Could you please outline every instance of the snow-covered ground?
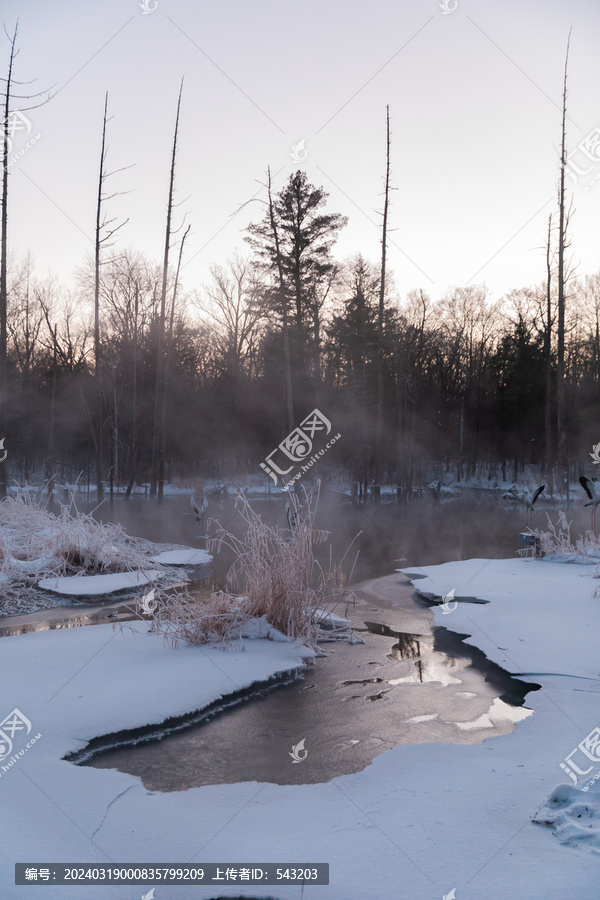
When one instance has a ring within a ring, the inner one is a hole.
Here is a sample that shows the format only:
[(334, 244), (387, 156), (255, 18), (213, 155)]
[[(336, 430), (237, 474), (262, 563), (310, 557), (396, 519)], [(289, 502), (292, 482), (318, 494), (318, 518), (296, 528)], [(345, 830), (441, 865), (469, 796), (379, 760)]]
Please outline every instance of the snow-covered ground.
[(213, 558), (210, 554), (203, 550), (199, 550), (194, 548), (183, 548), (179, 549), (164, 551), (157, 555), (150, 557), (151, 561), (165, 565), (178, 566), (197, 566), (210, 563)]
[(160, 544), (129, 536), (119, 524), (98, 522), (92, 515), (79, 513), (74, 503), (71, 507), (61, 506), (57, 514), (27, 497), (6, 499), (0, 506), (0, 617), (35, 612), (64, 602), (63, 597), (95, 597), (123, 590), (133, 591), (152, 581), (161, 580), (163, 584), (177, 584), (181, 576), (174, 571), (173, 566), (196, 566), (209, 563), (213, 557), (205, 551), (185, 546)]
[(38, 582), (38, 588), (66, 596), (89, 597), (101, 596), (143, 586), (164, 577), (164, 571), (150, 570), (144, 572), (140, 571), (87, 576), (83, 575), (67, 576), (43, 579)]
[[(435, 622), (464, 634), (498, 664), (543, 688), (525, 699), (535, 713), (517, 724), (515, 732), (473, 745), (424, 744), (400, 746), (378, 756), (364, 771), (318, 785), (288, 786), (252, 782), (205, 787), (164, 794), (148, 792), (135, 777), (112, 770), (78, 767), (61, 759), (94, 736), (163, 720), (203, 706), (220, 696), (299, 664), (304, 653), (287, 641), (247, 640), (228, 652), (200, 647), (171, 649), (143, 623), (121, 633), (105, 626), (29, 634), (0, 640), (0, 668), (9, 675), (2, 680), (2, 719), (17, 707), (41, 737), (0, 776), (0, 800), (5, 827), (1, 847), (0, 898), (27, 896), (28, 887), (14, 887), (13, 862), (127, 862), (330, 863), (330, 886), (305, 888), (304, 897), (316, 900), (382, 900), (399, 896), (430, 900), (455, 892), (455, 900), (568, 900), (596, 895), (600, 782), (555, 790), (560, 783), (573, 784), (559, 765), (575, 750), (590, 735), (599, 723), (600, 664), (596, 647), (600, 606), (592, 567), (518, 559), (462, 561), (421, 569), (416, 587), (437, 595), (475, 596), (491, 601), (486, 604), (459, 603), (450, 615), (436, 607)], [(232, 896), (300, 898), (301, 887), (248, 887), (238, 884), (231, 887), (155, 887), (155, 900)], [(68, 896), (78, 900), (109, 895), (98, 887), (68, 887)], [(110, 896), (132, 900), (145, 893), (141, 888), (112, 886)], [(36, 898), (63, 898), (66, 889), (36, 885)], [(13, 754), (24, 746), (25, 737), (16, 736)], [(531, 822), (538, 815), (559, 828)], [(310, 755), (310, 734), (297, 734), (303, 740)], [(584, 755), (570, 756), (581, 768)]]

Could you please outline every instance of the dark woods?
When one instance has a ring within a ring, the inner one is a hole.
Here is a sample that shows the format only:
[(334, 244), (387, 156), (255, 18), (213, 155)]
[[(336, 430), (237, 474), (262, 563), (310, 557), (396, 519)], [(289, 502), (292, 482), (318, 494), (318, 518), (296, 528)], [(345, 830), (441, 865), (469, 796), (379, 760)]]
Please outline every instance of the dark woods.
[(402, 221), (390, 200), (391, 181), (389, 108), (386, 115), (386, 159), (381, 241), (350, 260), (337, 260), (333, 250), (347, 219), (329, 208), (327, 194), (298, 170), (276, 191), (269, 173), (242, 247), (225, 266), (212, 265), (208, 284), (192, 284), (185, 277), (187, 227), (174, 200), (182, 82), (173, 134), (163, 259), (160, 264), (123, 245), (122, 223), (111, 218), (105, 148), (108, 96), (105, 101), (97, 188), (95, 254), (80, 268), (75, 289), (35, 277), (30, 259), (11, 256), (7, 242), (10, 201), (7, 133), (15, 109), (14, 81), (15, 29), (7, 78), (3, 80), (3, 141), (0, 300), (0, 414), (7, 453), (4, 474), (19, 481), (39, 478), (97, 483), (99, 492), (146, 483), (161, 496), (165, 480), (195, 477), (235, 478), (263, 474), (259, 463), (316, 407), (342, 436), (319, 466), (319, 477), (397, 485), (400, 495), (436, 476), (516, 481), (534, 465), (552, 490), (587, 460), (587, 448), (600, 440), (594, 417), (600, 394), (600, 273), (577, 278), (569, 256), (571, 208), (565, 195), (568, 44), (565, 62), (557, 207), (541, 237), (540, 283), (492, 300), (483, 284), (459, 287), (437, 301), (418, 289), (401, 298), (386, 257), (388, 217)]
[[(317, 406), (342, 436), (319, 471), (352, 480), (373, 481), (378, 388), (380, 269), (360, 255), (340, 263), (332, 255), (344, 218), (328, 210), (326, 193), (297, 171), (272, 198), (278, 250), (268, 209), (248, 228), (247, 249), (224, 266), (213, 266), (208, 284), (196, 287), (181, 281), (174, 297), (174, 266), (167, 281), (164, 337), (169, 363), (165, 466), (167, 479), (197, 476), (234, 477), (260, 473), (259, 463), (289, 433), (283, 331), (286, 312), (294, 425)], [(547, 285), (518, 289), (493, 302), (482, 285), (459, 288), (436, 302), (420, 289), (401, 300), (388, 276), (382, 334), (384, 418), (383, 451), (384, 481), (408, 489), (436, 472), (463, 478), (517, 479), (525, 466), (538, 465), (547, 473), (557, 462), (555, 297), (552, 289), (548, 324)], [(80, 272), (79, 289), (70, 293), (55, 282), (40, 282), (26, 259), (9, 266), (8, 339), (8, 450), (11, 475), (20, 480), (42, 475), (71, 480), (81, 473), (95, 481), (97, 376), (101, 389), (104, 470), (107, 486), (151, 481), (155, 414), (157, 348), (161, 323), (162, 269), (134, 250), (121, 250), (102, 266), (100, 281), (100, 372), (96, 372), (93, 325), (94, 289), (93, 260)], [(600, 273), (568, 283), (565, 361), (568, 448), (573, 466), (600, 437), (589, 426), (600, 392)], [(547, 441), (546, 414), (549, 405), (551, 428)]]

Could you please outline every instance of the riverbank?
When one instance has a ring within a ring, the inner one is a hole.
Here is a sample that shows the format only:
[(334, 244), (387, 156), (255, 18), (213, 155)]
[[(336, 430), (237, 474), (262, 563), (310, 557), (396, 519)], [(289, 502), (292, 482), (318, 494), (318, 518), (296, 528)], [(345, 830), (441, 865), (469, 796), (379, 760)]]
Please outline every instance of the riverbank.
[[(455, 888), (457, 900), (502, 900), (517, 895), (524, 900), (565, 900), (591, 892), (593, 840), (562, 845), (549, 827), (531, 823), (553, 789), (566, 778), (559, 765), (596, 725), (599, 675), (595, 651), (598, 609), (589, 567), (520, 560), (470, 561), (420, 569), (418, 587), (438, 595), (453, 589), (491, 601), (486, 605), (461, 604), (449, 615), (435, 609), (435, 623), (464, 634), (492, 660), (542, 687), (526, 701), (535, 711), (511, 733), (472, 745), (425, 743), (398, 746), (378, 756), (365, 770), (320, 784), (292, 785), (253, 782), (213, 785), (173, 793), (149, 793), (134, 776), (72, 765), (61, 758), (95, 736), (189, 712), (254, 681), (301, 665), (306, 653), (286, 642), (244, 641), (244, 652), (196, 648), (170, 649), (143, 624), (121, 633), (107, 626), (36, 633), (0, 639), (2, 669), (11, 673), (11, 689), (4, 691), (5, 716), (16, 706), (43, 737), (0, 778), (1, 804), (10, 827), (3, 843), (0, 894), (13, 898), (27, 890), (13, 886), (13, 861), (128, 862), (227, 862), (240, 864), (263, 861), (330, 862), (330, 886), (309, 888), (314, 900), (383, 900), (401, 891), (420, 900), (435, 900)], [(176, 887), (168, 895), (184, 899), (234, 895), (300, 898), (300, 887), (242, 888)], [(398, 599), (405, 578), (400, 573), (381, 582), (382, 598), (411, 618)], [(97, 897), (96, 887), (70, 888), (75, 900)], [(131, 900), (139, 890), (112, 886), (111, 894)], [(37, 886), (40, 898), (60, 897), (60, 888)], [(581, 796), (590, 807), (599, 796), (595, 787)], [(367, 585), (370, 594), (378, 590), (377, 579)]]
[[(532, 714), (526, 693), (531, 686), (509, 676), (450, 631), (432, 632), (430, 610), (415, 603), (413, 588), (394, 577), (373, 582), (376, 593), (365, 591), (349, 609), (355, 642), (320, 642), (319, 649), (326, 654), (297, 683), (266, 692), (260, 684), (227, 714), (194, 717), (190, 727), (149, 742), (139, 732), (107, 737), (98, 745), (111, 747), (87, 762), (97, 768), (112, 768), (139, 777), (148, 790), (175, 791), (208, 785), (251, 781), (281, 784), (316, 784), (365, 769), (375, 757), (398, 745), (426, 742), (469, 744), (512, 731), (516, 722)], [(288, 763), (289, 751), (302, 739), (306, 740), (307, 757), (300, 766)], [(382, 598), (388, 586), (395, 596), (395, 605)], [(485, 716), (487, 728), (478, 727)]]

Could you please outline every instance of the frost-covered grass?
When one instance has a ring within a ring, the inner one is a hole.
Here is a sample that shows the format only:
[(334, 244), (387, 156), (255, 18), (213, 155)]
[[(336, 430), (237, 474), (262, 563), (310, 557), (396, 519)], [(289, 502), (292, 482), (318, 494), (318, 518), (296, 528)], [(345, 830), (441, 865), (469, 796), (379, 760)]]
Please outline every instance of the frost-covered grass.
[[(580, 533), (575, 539), (571, 533), (572, 521), (568, 520), (564, 511), (560, 511), (555, 524), (547, 514), (548, 525), (547, 530), (529, 529), (530, 533), (536, 537), (539, 547), (545, 557), (551, 557), (553, 561), (588, 563), (597, 563), (600, 559), (600, 538), (594, 534), (591, 530), (587, 530), (583, 537)], [(522, 555), (527, 555), (527, 551), (520, 551)]]
[[(319, 496), (305, 490), (302, 502), (294, 495), (290, 495), (290, 529), (268, 526), (253, 509), (241, 491), (236, 498), (236, 507), (247, 528), (240, 539), (216, 521), (217, 535), (208, 542), (208, 550), (218, 552), (225, 546), (233, 552), (234, 560), (226, 578), (226, 590), (212, 593), (209, 597), (192, 596), (186, 592), (176, 591), (161, 595), (161, 601), (154, 615), (154, 627), (175, 639), (192, 644), (226, 642), (239, 637), (248, 621), (264, 618), (277, 632), (312, 647), (316, 644), (320, 619), (325, 619), (335, 606), (345, 603), (347, 608), (353, 599), (352, 592), (335, 588), (335, 570), (332, 564), (325, 570), (317, 561), (314, 548), (327, 540), (329, 532), (313, 528)], [(338, 628), (332, 619), (327, 624)]]
[(73, 506), (61, 506), (57, 515), (24, 495), (14, 498), (6, 498), (0, 504), (0, 603), (17, 596), (43, 578), (81, 574), (89, 575), (125, 572), (148, 568), (150, 544), (146, 541), (128, 536), (120, 525), (98, 522), (92, 516), (81, 513)]

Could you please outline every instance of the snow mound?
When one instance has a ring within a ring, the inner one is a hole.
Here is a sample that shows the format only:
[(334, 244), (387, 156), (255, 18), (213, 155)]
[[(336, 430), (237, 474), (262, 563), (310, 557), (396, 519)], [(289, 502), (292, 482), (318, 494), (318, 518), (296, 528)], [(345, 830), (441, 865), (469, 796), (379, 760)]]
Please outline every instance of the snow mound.
[(203, 550), (185, 547), (179, 549), (162, 552), (155, 556), (151, 556), (151, 561), (157, 563), (175, 566), (186, 566), (206, 564), (211, 562), (213, 558), (210, 554)]
[(272, 626), (267, 620), (265, 615), (259, 617), (255, 617), (246, 622), (243, 626), (240, 633), (240, 637), (253, 640), (256, 639), (266, 639), (277, 642), (292, 642), (292, 638), (285, 635), (280, 631)]
[(352, 624), (351, 620), (340, 616), (332, 612), (327, 612), (326, 610), (318, 609), (315, 612), (315, 617), (319, 623), (329, 627), (348, 626)]
[(97, 596), (112, 593), (145, 585), (154, 581), (165, 574), (157, 570), (151, 570), (144, 572), (139, 571), (87, 576), (69, 576), (41, 579), (38, 583), (38, 588), (67, 596)]
[(599, 781), (594, 781), (591, 785), (580, 788), (573, 785), (559, 784), (552, 792), (532, 822), (553, 828), (556, 837), (561, 843), (600, 854), (600, 796)]
[[(33, 575), (50, 566), (53, 560), (52, 557), (45, 557), (34, 559), (21, 560), (10, 555), (10, 564), (23, 572), (23, 574)], [(9, 580), (8, 576), (5, 577)]]

